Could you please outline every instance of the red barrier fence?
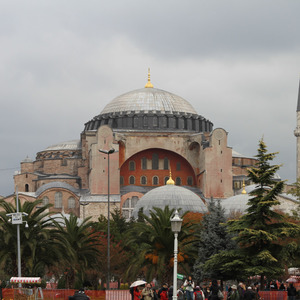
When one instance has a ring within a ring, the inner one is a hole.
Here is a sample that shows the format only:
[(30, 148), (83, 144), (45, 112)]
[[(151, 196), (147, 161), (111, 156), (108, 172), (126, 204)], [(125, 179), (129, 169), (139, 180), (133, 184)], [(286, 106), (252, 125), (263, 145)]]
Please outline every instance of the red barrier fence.
[[(43, 289), (43, 299), (46, 300), (68, 300), (68, 297), (74, 295), (74, 294), (76, 290), (72, 289)], [(12, 300), (18, 298), (18, 300), (30, 300), (34, 299), (34, 293), (29, 293), (32, 295), (31, 296), (23, 294), (21, 298), (15, 295), (19, 295), (18, 290), (20, 289), (3, 289), (3, 299), (6, 300)], [(104, 300), (108, 299), (105, 295), (105, 291), (89, 290), (88, 289), (85, 293), (89, 296), (91, 300)], [(129, 294), (128, 290), (126, 292)]]
[(261, 299), (266, 300), (287, 300), (287, 292), (283, 291), (262, 291), (258, 293), (260, 294)]
[[(89, 296), (91, 300), (131, 300), (129, 290), (112, 290), (106, 291), (86, 290), (86, 294)], [(68, 300), (68, 297), (74, 295), (76, 290), (66, 289), (44, 289), (43, 294), (44, 300)], [(287, 300), (287, 292), (283, 291), (260, 291), (259, 294), (262, 300)], [(14, 291), (19, 289), (3, 289), (3, 300), (12, 300), (16, 299), (16, 294), (18, 294)], [(33, 300), (32, 296), (22, 297), (22, 300)], [(225, 297), (226, 300), (226, 293), (224, 293)]]

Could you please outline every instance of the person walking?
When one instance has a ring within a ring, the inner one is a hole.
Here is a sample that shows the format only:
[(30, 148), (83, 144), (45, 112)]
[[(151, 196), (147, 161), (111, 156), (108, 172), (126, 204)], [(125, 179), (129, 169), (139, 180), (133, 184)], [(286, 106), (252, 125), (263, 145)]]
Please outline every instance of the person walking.
[(251, 300), (256, 298), (256, 295), (251, 286), (248, 286), (248, 287), (244, 294), (244, 300)]
[(196, 286), (195, 290), (194, 291), (194, 299), (197, 300), (205, 300), (205, 296), (203, 292), (200, 287), (201, 286)]
[(218, 285), (217, 280), (212, 280), (212, 284), (210, 288), (210, 292), (209, 295), (208, 300), (220, 300), (224, 298), (223, 294), (219, 286)]
[(230, 300), (239, 300), (240, 298), (240, 296), (237, 290), (237, 286), (236, 285), (232, 285), (230, 291), (228, 292), (227, 299)]
[(184, 291), (185, 293), (184, 289), (184, 285), (181, 285), (181, 286), (178, 290), (177, 292), (178, 300), (184, 300), (185, 298)]
[(142, 291), (141, 294), (144, 300), (150, 300), (154, 299), (154, 296), (153, 291), (151, 287), (151, 285), (149, 282)]
[(161, 300), (168, 300), (168, 284), (166, 283), (164, 284), (163, 284), (162, 288), (158, 291), (158, 295)]
[(288, 296), (288, 300), (295, 300), (296, 298), (297, 293), (296, 289), (293, 284), (294, 283), (290, 283), (288, 289), (287, 287)]
[(242, 282), (240, 282), (237, 289), (238, 293), (239, 293), (240, 299), (244, 299), (244, 295), (246, 291), (246, 287), (244, 283)]
[(134, 300), (138, 300), (142, 298), (141, 293), (140, 287), (134, 287), (133, 294), (133, 298)]
[(193, 300), (193, 294), (195, 285), (193, 279), (192, 281), (192, 276), (189, 275), (187, 279), (185, 280), (184, 285), (186, 293), (186, 299), (189, 300)]

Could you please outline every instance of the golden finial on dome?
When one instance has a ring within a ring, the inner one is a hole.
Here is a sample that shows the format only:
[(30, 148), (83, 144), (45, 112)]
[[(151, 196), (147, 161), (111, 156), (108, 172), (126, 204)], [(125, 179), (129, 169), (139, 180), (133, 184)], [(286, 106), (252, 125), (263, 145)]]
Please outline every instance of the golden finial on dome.
[(241, 193), (243, 194), (247, 194), (246, 190), (245, 189), (245, 182), (243, 179), (243, 186), (242, 184), (243, 188), (243, 189)]
[(171, 167), (170, 169), (169, 178), (167, 182), (165, 183), (168, 185), (174, 185), (175, 183), (173, 179), (172, 180)]
[(153, 86), (151, 82), (150, 81), (150, 68), (148, 68), (148, 81), (145, 86), (145, 88), (153, 88)]

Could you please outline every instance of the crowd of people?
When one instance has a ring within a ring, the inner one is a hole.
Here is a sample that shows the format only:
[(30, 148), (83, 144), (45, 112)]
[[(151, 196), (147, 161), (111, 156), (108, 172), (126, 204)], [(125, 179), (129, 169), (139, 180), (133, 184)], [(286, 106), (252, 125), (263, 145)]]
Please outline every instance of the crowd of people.
[[(197, 286), (190, 275), (187, 278), (177, 291), (178, 300), (220, 300), (225, 299), (221, 288), (218, 284), (217, 280), (213, 280), (209, 285)], [(132, 300), (137, 300), (141, 299), (148, 300), (154, 300), (158, 299), (165, 300), (172, 300), (173, 294), (174, 293), (173, 286), (170, 286), (166, 283), (163, 284), (161, 288), (157, 289), (149, 283), (145, 285), (132, 288), (130, 292), (132, 296)], [(226, 292), (226, 299), (231, 300), (257, 300), (261, 299), (259, 292), (260, 289), (258, 284), (254, 284), (246, 286), (243, 282), (236, 285), (234, 284), (225, 288)], [(274, 281), (267, 284), (263, 289), (265, 291), (287, 291), (288, 300), (295, 300), (297, 293), (296, 289), (292, 283), (286, 287), (283, 283), (278, 283)]]
[[(180, 287), (177, 291), (178, 300), (203, 300), (207, 299), (212, 300), (220, 300), (224, 298), (223, 294), (216, 280), (213, 280), (211, 285), (207, 288), (203, 288), (198, 285), (196, 286), (191, 276), (189, 276)], [(141, 299), (148, 300), (154, 300), (158, 299), (165, 300), (172, 300), (174, 290), (172, 285), (170, 286), (165, 282), (159, 290), (155, 289), (149, 282), (144, 286), (139, 286), (131, 288), (130, 292), (132, 296), (132, 300), (137, 300)]]

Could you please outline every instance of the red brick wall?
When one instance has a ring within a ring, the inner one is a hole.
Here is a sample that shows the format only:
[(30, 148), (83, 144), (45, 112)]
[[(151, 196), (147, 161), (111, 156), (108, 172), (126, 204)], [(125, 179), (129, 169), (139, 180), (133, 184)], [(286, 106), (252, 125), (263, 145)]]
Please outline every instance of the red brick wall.
[[(144, 186), (153, 186), (152, 181), (153, 176), (158, 176), (159, 180), (158, 186), (165, 185), (164, 178), (169, 176), (169, 170), (163, 170), (163, 161), (165, 157), (167, 157), (171, 166), (172, 176), (174, 182), (177, 176), (181, 178), (182, 185), (187, 185), (187, 180), (188, 176), (192, 176), (193, 180), (193, 186), (196, 186), (196, 182), (195, 175), (193, 169), (190, 165), (184, 158), (177, 154), (173, 152), (161, 149), (155, 149), (155, 148), (140, 152), (134, 155), (130, 158), (122, 165), (120, 174), (124, 179), (124, 185), (129, 185), (129, 178), (132, 174), (135, 178), (135, 185), (142, 186), (140, 180), (141, 176), (147, 176), (147, 184)], [(153, 170), (151, 164), (152, 157), (153, 153), (157, 153), (160, 161), (158, 170)], [(143, 157), (146, 157), (148, 161), (147, 170), (142, 169), (141, 163)], [(135, 164), (135, 170), (130, 172), (129, 167), (129, 162), (134, 160)], [(180, 162), (180, 170), (176, 170), (176, 164)]]

